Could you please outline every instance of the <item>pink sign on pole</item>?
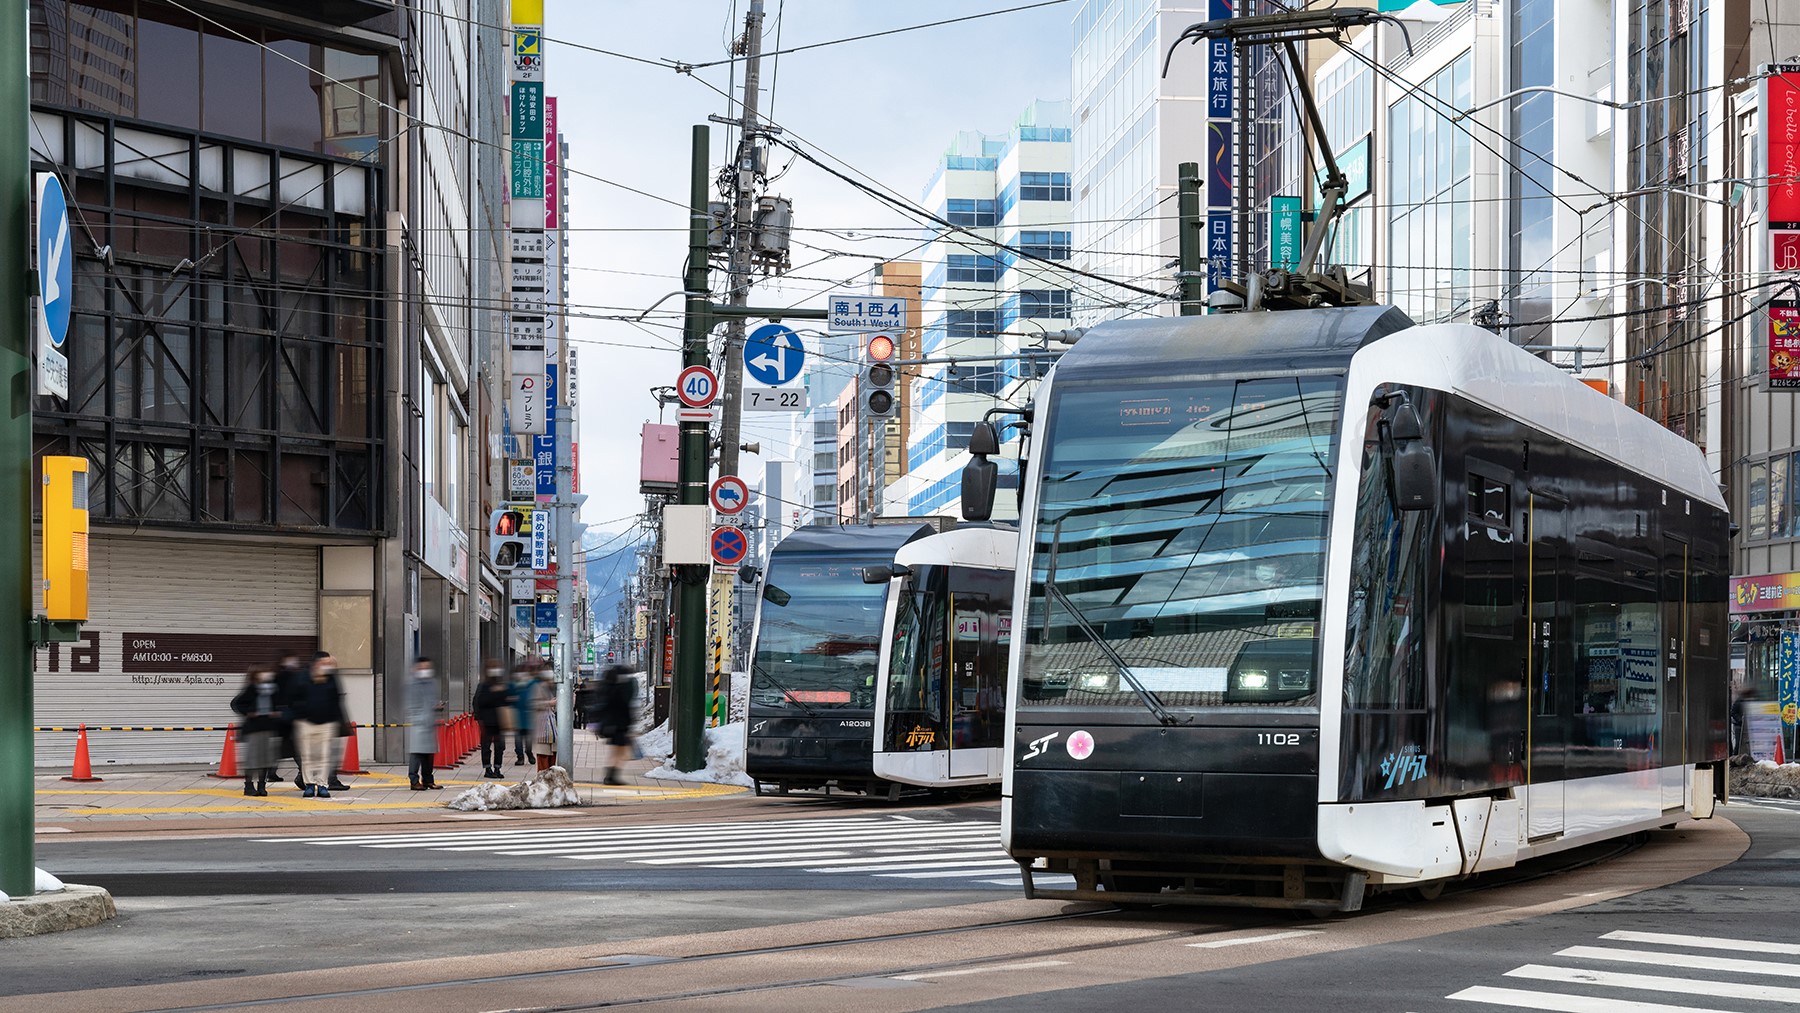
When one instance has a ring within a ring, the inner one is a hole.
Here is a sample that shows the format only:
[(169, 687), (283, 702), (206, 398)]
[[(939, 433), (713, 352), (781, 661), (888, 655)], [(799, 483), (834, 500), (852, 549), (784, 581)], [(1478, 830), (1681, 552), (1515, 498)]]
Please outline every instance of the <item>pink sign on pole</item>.
[(558, 133), (557, 98), (545, 97), (545, 179), (544, 183), (545, 211), (544, 227), (548, 230), (559, 229), (560, 182), (559, 178), (560, 160), (560, 138)]

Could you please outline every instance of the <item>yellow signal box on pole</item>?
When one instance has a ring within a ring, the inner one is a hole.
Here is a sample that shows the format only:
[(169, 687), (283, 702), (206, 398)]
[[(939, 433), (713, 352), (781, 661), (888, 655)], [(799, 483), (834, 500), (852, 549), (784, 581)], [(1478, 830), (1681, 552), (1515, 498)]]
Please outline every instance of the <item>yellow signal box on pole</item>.
[(42, 545), (45, 618), (54, 621), (86, 621), (88, 616), (89, 580), (88, 538), (89, 534), (88, 483), (89, 461), (83, 457), (65, 456), (42, 457), (42, 506), (43, 524)]

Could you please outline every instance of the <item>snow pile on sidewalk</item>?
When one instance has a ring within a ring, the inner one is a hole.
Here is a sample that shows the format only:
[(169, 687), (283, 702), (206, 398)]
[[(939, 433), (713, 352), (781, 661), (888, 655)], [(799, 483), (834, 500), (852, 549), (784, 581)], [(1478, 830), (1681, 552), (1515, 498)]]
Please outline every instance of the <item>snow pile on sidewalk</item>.
[(673, 752), (673, 739), (667, 722), (639, 738), (638, 743), (645, 755), (661, 761), (660, 765), (643, 775), (653, 779), (725, 784), (752, 787), (752, 782), (744, 770), (745, 722), (739, 721), (706, 730), (706, 766), (699, 771), (687, 772), (675, 770), (669, 761)]
[(1767, 760), (1750, 762), (1741, 757), (1732, 759), (1729, 775), (1730, 794), (1782, 799), (1800, 799), (1800, 764), (1779, 765)]
[(465, 812), (510, 809), (544, 809), (580, 804), (580, 798), (567, 771), (558, 765), (538, 772), (528, 780), (510, 785), (494, 782), (485, 783), (467, 790), (445, 804), (450, 808)]

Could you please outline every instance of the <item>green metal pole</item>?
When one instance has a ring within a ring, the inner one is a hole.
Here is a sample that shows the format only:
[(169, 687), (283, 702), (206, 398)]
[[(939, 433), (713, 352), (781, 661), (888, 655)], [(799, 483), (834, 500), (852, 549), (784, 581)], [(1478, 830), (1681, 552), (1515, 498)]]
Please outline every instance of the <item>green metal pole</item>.
[(1181, 297), (1180, 315), (1202, 315), (1205, 309), (1204, 270), (1202, 252), (1203, 226), (1200, 209), (1200, 176), (1198, 162), (1183, 162), (1178, 165), (1178, 225), (1179, 277)]
[(33, 784), (34, 765), (31, 626), (32, 436), (31, 398), (34, 388), (30, 300), (28, 291), (30, 159), (29, 140), (28, 0), (0, 0), (0, 82), (13, 81), (11, 97), (0, 97), (0, 307), (11, 307), (12, 323), (0, 322), (0, 529), (0, 670), (0, 891), (12, 896), (30, 896), (35, 890)]
[[(704, 726), (708, 575), (709, 566), (677, 566), (675, 670), (673, 684), (675, 767), (681, 771), (696, 771), (705, 765)], [(683, 367), (709, 363), (708, 337), (713, 321), (709, 297), (708, 258), (709, 126), (696, 124), (692, 129), (692, 155), (689, 258), (684, 283), (686, 306), (683, 352)], [(683, 421), (680, 426), (678, 502), (687, 506), (707, 503), (710, 456), (708, 423)]]

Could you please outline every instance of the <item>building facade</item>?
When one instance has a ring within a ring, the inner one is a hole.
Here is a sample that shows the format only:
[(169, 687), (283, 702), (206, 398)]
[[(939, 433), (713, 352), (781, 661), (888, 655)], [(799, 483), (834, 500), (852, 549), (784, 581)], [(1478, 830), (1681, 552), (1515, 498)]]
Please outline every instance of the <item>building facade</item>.
[[(1077, 296), (1075, 278), (1063, 269), (1073, 255), (1069, 104), (1039, 101), (1028, 107), (1005, 136), (962, 131), (941, 159), (926, 190), (925, 206), (959, 229), (942, 229), (922, 255), (920, 300), (923, 325), (916, 357), (926, 364), (902, 370), (907, 387), (905, 456), (889, 469), (885, 512), (909, 516), (959, 515), (961, 470), (972, 430), (991, 408), (1023, 405), (1045, 359), (1034, 354), (1048, 347), (1048, 333), (1068, 328)], [(1012, 505), (1001, 496), (1000, 517)], [(1006, 449), (1016, 452), (1017, 442), (1009, 439)]]
[[(70, 397), (39, 397), (35, 406), (36, 453), (86, 456), (91, 466), (91, 617), (79, 642), (37, 652), (37, 725), (218, 725), (230, 717), (228, 703), (247, 667), (322, 648), (338, 656), (351, 719), (373, 725), (398, 714), (398, 676), (418, 652), (437, 657), (455, 710), (479, 634), (469, 529), (480, 469), (476, 350), (478, 262), (470, 216), (484, 160), (476, 154), (493, 116), (471, 74), (483, 48), (499, 60), (499, 0), (199, 5), (199, 13), (156, 2), (32, 3), (33, 169), (61, 176), (72, 206), (75, 302), (69, 337)], [(213, 736), (146, 732), (93, 743), (95, 764), (217, 759)], [(44, 764), (67, 763), (72, 741), (50, 733), (36, 743)], [(364, 731), (362, 747), (384, 753), (393, 743)], [(409, 116), (442, 129), (403, 130)]]

